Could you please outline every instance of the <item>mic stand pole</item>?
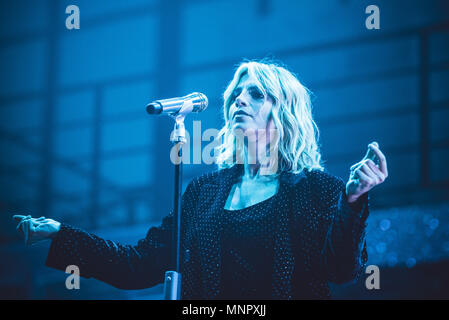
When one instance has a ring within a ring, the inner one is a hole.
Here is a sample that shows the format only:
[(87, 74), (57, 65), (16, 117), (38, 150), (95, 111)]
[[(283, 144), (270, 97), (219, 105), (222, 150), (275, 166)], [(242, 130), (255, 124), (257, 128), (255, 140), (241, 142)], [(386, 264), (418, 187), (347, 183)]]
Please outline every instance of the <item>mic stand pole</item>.
[(179, 115), (171, 117), (176, 121), (172, 135), (170, 139), (176, 152), (176, 156), (172, 159), (172, 151), (170, 157), (175, 166), (174, 189), (174, 202), (173, 223), (172, 248), (171, 265), (174, 271), (165, 271), (164, 290), (164, 300), (180, 300), (181, 296), (181, 279), (182, 281), (180, 270), (180, 242), (181, 234), (180, 230), (181, 226), (181, 205), (182, 183), (182, 145), (186, 142), (184, 121), (185, 115)]

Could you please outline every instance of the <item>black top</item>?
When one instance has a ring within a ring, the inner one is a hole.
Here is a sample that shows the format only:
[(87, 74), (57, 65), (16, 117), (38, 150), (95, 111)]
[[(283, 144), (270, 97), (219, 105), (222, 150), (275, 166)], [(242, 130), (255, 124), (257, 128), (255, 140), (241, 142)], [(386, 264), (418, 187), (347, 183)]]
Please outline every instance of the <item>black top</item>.
[[(272, 211), (276, 229), (273, 235), (273, 253), (272, 272), (268, 282), (272, 287), (272, 299), (325, 299), (330, 297), (328, 282), (344, 283), (352, 280), (363, 273), (367, 258), (365, 238), (366, 219), (369, 213), (369, 197), (367, 192), (353, 204), (349, 205), (345, 196), (345, 181), (325, 171), (311, 170), (296, 174), (288, 172), (281, 172), (278, 193), (272, 201)], [(102, 238), (86, 231), (63, 224), (57, 235), (52, 240), (46, 264), (64, 271), (68, 265), (78, 265), (81, 277), (92, 277), (123, 289), (144, 289), (163, 282), (165, 271), (169, 270), (172, 246), (173, 214), (168, 214), (159, 226), (150, 228), (146, 236), (134, 245), (126, 245)], [(187, 187), (182, 199), (181, 257), (182, 265), (182, 299), (217, 299), (226, 285), (222, 281), (222, 265), (222, 233), (224, 222), (225, 204), (233, 185), (238, 182), (243, 173), (243, 165), (237, 165), (231, 168), (209, 173), (194, 179)]]
[(276, 196), (270, 198), (249, 207), (238, 210), (224, 210), (222, 236), (222, 269), (221, 276), (222, 289), (217, 299), (271, 299), (272, 288), (270, 279), (273, 272), (273, 235), (275, 231), (275, 215), (272, 209), (273, 200)]

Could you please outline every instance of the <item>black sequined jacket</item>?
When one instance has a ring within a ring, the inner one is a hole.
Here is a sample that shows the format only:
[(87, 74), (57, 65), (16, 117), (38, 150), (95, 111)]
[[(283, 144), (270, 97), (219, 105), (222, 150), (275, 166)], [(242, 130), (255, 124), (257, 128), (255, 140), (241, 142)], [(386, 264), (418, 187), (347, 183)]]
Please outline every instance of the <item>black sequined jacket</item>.
[[(274, 236), (274, 260), (272, 281), (272, 299), (323, 299), (330, 298), (329, 282), (343, 283), (356, 279), (362, 272), (367, 259), (365, 236), (366, 219), (369, 213), (368, 192), (361, 196), (355, 204), (348, 205), (345, 195), (345, 182), (325, 171), (312, 170), (294, 174), (285, 172), (280, 175), (280, 184), (274, 207), (277, 215), (276, 232)], [(98, 237), (92, 234), (65, 224), (61, 224), (61, 229), (52, 241), (46, 263), (50, 267), (65, 270), (68, 265), (78, 265), (81, 276), (95, 278), (122, 289), (144, 289), (163, 282), (164, 273), (169, 267), (170, 259), (172, 214), (164, 218), (160, 226), (150, 228), (145, 238), (138, 241), (137, 245), (124, 245)], [(182, 299), (214, 299), (220, 291), (220, 269), (221, 265), (220, 230), (224, 205), (232, 187), (242, 173), (242, 166), (238, 165), (231, 168), (209, 173), (194, 179), (188, 186), (182, 198), (182, 238), (181, 251), (182, 273)]]

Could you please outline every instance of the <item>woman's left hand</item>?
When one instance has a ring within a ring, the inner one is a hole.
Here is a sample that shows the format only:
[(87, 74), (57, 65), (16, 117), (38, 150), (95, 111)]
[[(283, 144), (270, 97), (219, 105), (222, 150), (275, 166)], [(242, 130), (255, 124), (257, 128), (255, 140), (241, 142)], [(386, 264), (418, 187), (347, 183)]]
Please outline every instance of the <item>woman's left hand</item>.
[[(388, 176), (387, 163), (385, 156), (380, 150), (377, 142), (373, 142), (368, 145), (368, 151), (364, 158), (359, 162), (351, 166), (349, 179), (346, 185), (346, 193), (348, 202), (353, 203), (363, 194), (367, 192), (377, 185), (383, 183)], [(374, 161), (377, 157), (378, 161), (378, 165), (376, 165)]]

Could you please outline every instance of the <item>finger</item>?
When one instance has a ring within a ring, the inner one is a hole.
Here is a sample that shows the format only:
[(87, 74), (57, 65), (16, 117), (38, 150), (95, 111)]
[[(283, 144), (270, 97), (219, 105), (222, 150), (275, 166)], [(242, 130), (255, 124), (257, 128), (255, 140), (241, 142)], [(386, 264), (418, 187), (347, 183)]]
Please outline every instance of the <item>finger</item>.
[(24, 217), (23, 220), (24, 221), (30, 220), (33, 218), (29, 215), (28, 215)]
[(380, 180), (375, 173), (371, 170), (367, 164), (365, 164), (361, 167), (361, 171), (365, 174), (370, 178), (372, 182), (372, 186), (376, 185), (380, 183)]
[(362, 160), (369, 159), (373, 160), (374, 161), (375, 161), (375, 157), (376, 155), (373, 151), (371, 147), (370, 149), (370, 146), (376, 144), (374, 145), (378, 146), (377, 142), (372, 142), (372, 143), (368, 145), (368, 149), (367, 152)]
[(387, 163), (385, 155), (382, 153), (378, 146), (372, 145), (371, 147), (376, 156), (379, 161), (379, 167), (381, 172), (387, 177), (388, 175)]
[(23, 234), (23, 225), (24, 221), (22, 221), (17, 225), (16, 230)]
[(353, 171), (356, 167), (360, 165), (360, 162), (359, 162), (355, 164), (350, 167), (350, 171)]
[(17, 220), (15, 221), (23, 221), (31, 219), (31, 216), (30, 215), (26, 216), (22, 215), (14, 215), (13, 218)]
[(385, 178), (385, 176), (374, 163), (373, 161), (369, 160), (368, 159), (367, 164), (369, 167), (378, 178), (380, 182), (380, 183), (384, 182)]
[(16, 230), (21, 229), (22, 229), (23, 232), (24, 223), (28, 221), (29, 221), (31, 220), (26, 218), (26, 217), (23, 219), (19, 221), (21, 222), (17, 225)]
[(379, 147), (379, 146), (378, 142), (374, 141), (370, 143), (372, 145), (377, 147), (378, 149)]
[(33, 243), (33, 239), (35, 235), (36, 229), (36, 227), (34, 225), (32, 220), (29, 220), (27, 221), (28, 225), (28, 230), (26, 244), (30, 245), (31, 244)]
[(22, 229), (24, 233), (24, 241), (26, 245), (28, 242), (29, 234), (30, 224), (30, 220), (25, 220), (23, 223), (23, 227)]
[(350, 172), (350, 178), (353, 179), (359, 179), (359, 178), (356, 174), (357, 171), (360, 170), (361, 166), (363, 165), (363, 161), (360, 162), (352, 166)]
[(359, 169), (365, 164), (366, 164), (369, 159), (363, 159), (363, 160), (357, 163), (352, 166), (351, 167), (351, 171), (353, 171), (353, 172)]
[(18, 222), (25, 218), (27, 216), (21, 215), (13, 215), (12, 219), (13, 218), (16, 222)]
[(40, 219), (42, 220), (36, 219), (32, 219), (30, 220), (32, 225), (32, 226), (36, 226), (39, 225), (45, 221), (45, 220)]
[(42, 223), (38, 225), (37, 224), (34, 228), (34, 231), (37, 232), (46, 227), (47, 227), (48, 223)]
[(359, 169), (360, 170), (355, 171), (355, 175), (359, 178), (360, 183), (363, 183), (361, 184), (370, 186), (373, 184), (373, 180), (367, 175)]

